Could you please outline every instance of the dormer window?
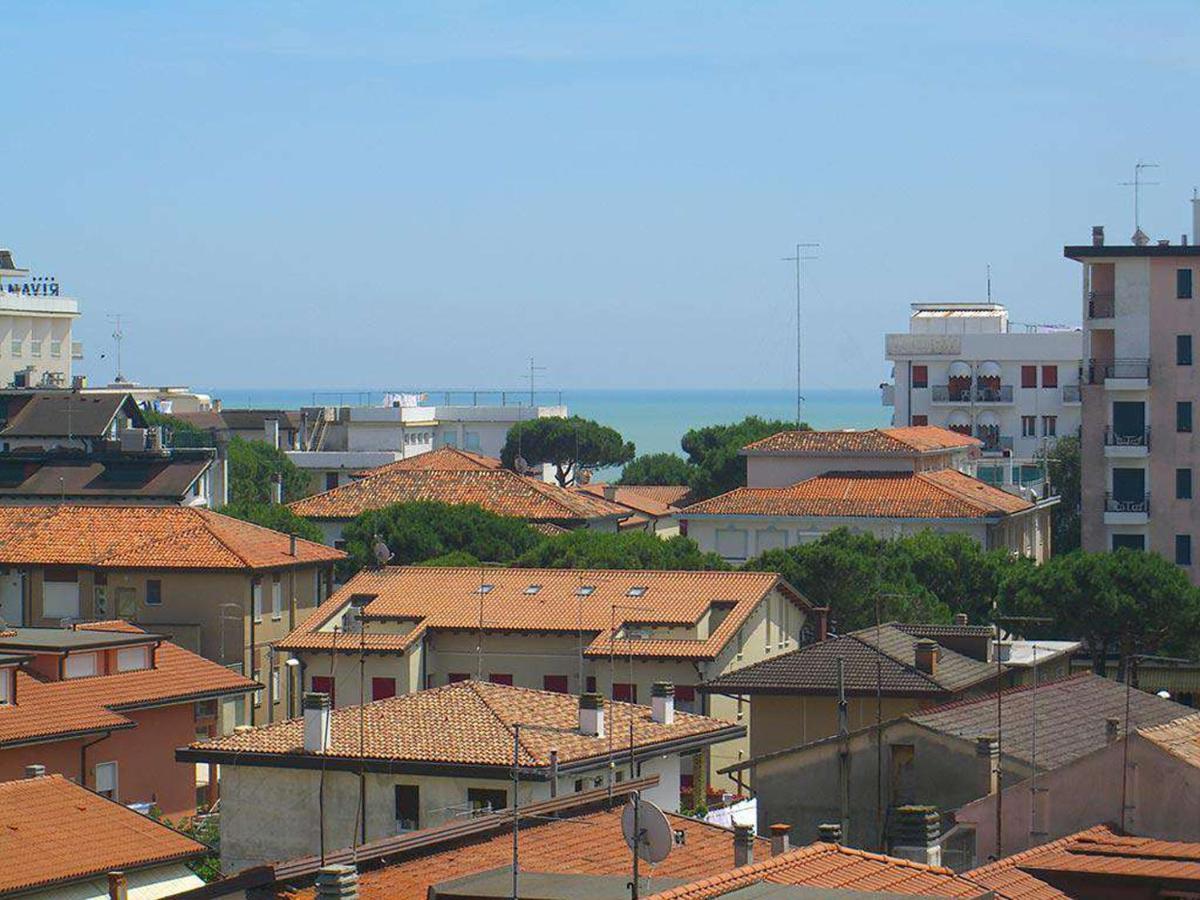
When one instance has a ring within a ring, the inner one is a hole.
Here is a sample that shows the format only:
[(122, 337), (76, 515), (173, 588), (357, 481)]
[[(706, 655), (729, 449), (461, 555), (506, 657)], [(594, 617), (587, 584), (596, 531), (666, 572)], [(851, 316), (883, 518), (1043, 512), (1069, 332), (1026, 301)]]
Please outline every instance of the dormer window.
[(592, 585), (582, 585), (576, 590), (576, 595), (582, 597), (587, 597), (594, 593), (596, 587)]
[(65, 658), (63, 672), (64, 678), (69, 679), (93, 676), (97, 674), (98, 668), (97, 653), (92, 652), (88, 653), (72, 653)]
[(0, 706), (9, 705), (13, 703), (13, 682), (15, 670), (11, 668), (0, 669)]
[(121, 648), (117, 652), (117, 671), (122, 672), (142, 670), (151, 668), (151, 656), (150, 647), (146, 646)]
[(537, 584), (531, 584), (524, 589), (524, 594), (529, 595), (534, 595), (538, 593), (541, 589), (543, 585)]
[(645, 595), (648, 589), (648, 586), (633, 586), (635, 587), (630, 587), (626, 593), (626, 596), (631, 597), (641, 597)]

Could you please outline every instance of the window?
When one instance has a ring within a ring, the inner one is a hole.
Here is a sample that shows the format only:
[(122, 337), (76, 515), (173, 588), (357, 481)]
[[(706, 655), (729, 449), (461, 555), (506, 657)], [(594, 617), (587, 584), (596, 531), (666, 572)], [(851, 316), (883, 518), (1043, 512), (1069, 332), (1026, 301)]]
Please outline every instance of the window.
[(473, 592), (473, 593), (481, 595), (489, 593), (492, 591), (494, 586), (491, 584), (480, 584)]
[(442, 435), (442, 446), (454, 448), (457, 447), (457, 437), (455, 433), (447, 432)]
[(272, 703), (279, 703), (281, 699), (280, 690), (280, 672), (277, 666), (271, 670), (271, 691)]
[(479, 452), (481, 448), (480, 434), (477, 432), (468, 432), (464, 432), (464, 448), (468, 451)]
[(263, 604), (262, 591), (262, 585), (260, 580), (254, 579), (252, 586), (252, 609), (253, 621), (257, 623), (262, 621)]
[(1042, 388), (1058, 388), (1058, 369), (1057, 365), (1042, 365)]
[(1192, 403), (1189, 401), (1180, 401), (1176, 403), (1176, 422), (1177, 432), (1183, 432), (1190, 433), (1192, 430)]
[(736, 702), (736, 720), (741, 722), (744, 718), (744, 697), (738, 695)]
[(68, 654), (64, 662), (63, 674), (66, 679), (93, 676), (98, 673), (98, 662), (96, 653)]
[(62, 341), (52, 340), (50, 344), (50, 355), (54, 358), (60, 358), (62, 354)]
[(117, 652), (117, 671), (122, 672), (149, 669), (151, 665), (151, 653), (149, 647), (141, 646), (137, 647), (120, 648)]
[(325, 490), (327, 491), (332, 490), (338, 487), (339, 479), (338, 473), (334, 472), (327, 472), (325, 475)]
[[(260, 707), (262, 703), (262, 689), (260, 688), (253, 691), (253, 705), (256, 707)], [(252, 673), (251, 678), (256, 682), (260, 682), (261, 674), (259, 670), (255, 669)]]
[(94, 768), (94, 778), (95, 792), (111, 800), (118, 800), (118, 765), (116, 761), (97, 764)]
[(475, 814), (485, 814), (490, 811), (501, 810), (507, 808), (507, 792), (504, 790), (469, 788), (467, 794), (468, 803)]
[(1192, 299), (1193, 294), (1192, 281), (1192, 270), (1188, 268), (1186, 269), (1178, 269), (1176, 273), (1176, 295), (1178, 299)]
[(543, 585), (537, 584), (531, 584), (524, 589), (524, 594), (529, 595), (534, 595), (538, 593), (541, 589)]
[(1175, 537), (1175, 563), (1182, 566), (1190, 566), (1192, 563), (1192, 556), (1191, 537), (1187, 534), (1177, 534)]
[(635, 586), (628, 589), (625, 596), (632, 597), (641, 597), (645, 595), (648, 589), (646, 586)]
[(583, 791), (584, 787), (584, 779), (576, 779), (574, 783), (574, 792), (578, 793)]
[(273, 620), (277, 621), (282, 618), (282, 606), (283, 600), (281, 575), (277, 573), (273, 576), (272, 591), (272, 597), (271, 616)]
[(910, 424), (913, 426), (928, 426), (928, 415), (912, 415), (910, 418)]
[(448, 673), (447, 678), (447, 684), (470, 680), (470, 676), (466, 673)]
[(22, 354), (22, 341), (18, 339), (11, 340), (11, 352), (14, 357), (20, 357)]
[(80, 603), (77, 573), (75, 569), (56, 567), (48, 567), (44, 570), (43, 583), (43, 616), (50, 618), (78, 617), (80, 613)]
[(42, 341), (38, 339), (33, 339), (30, 343), (31, 356), (35, 358), (40, 358), (42, 354)]
[(565, 675), (545, 675), (543, 678), (543, 690), (551, 692), (564, 693), (569, 693), (568, 682), (568, 677)]
[(1021, 415), (1021, 421), (1022, 437), (1036, 437), (1036, 417), (1032, 415)]
[(694, 706), (696, 698), (695, 687), (691, 685), (675, 685), (675, 701), (677, 707), (683, 706), (683, 711), (695, 712), (696, 710)]
[(585, 597), (589, 596), (595, 591), (595, 586), (589, 585), (580, 585), (575, 592), (576, 596)]
[(716, 529), (716, 550), (718, 554), (727, 559), (740, 561), (747, 559), (748, 541), (748, 533), (745, 529), (728, 528)]
[(1043, 431), (1043, 435), (1049, 437), (1056, 436), (1057, 420), (1057, 416), (1043, 416), (1042, 419)]
[(137, 593), (135, 588), (130, 586), (121, 586), (116, 588), (116, 601), (117, 617), (122, 619), (131, 620), (136, 618), (138, 608)]
[(147, 579), (146, 584), (145, 604), (149, 606), (154, 606), (161, 605), (162, 601), (162, 583), (160, 579)]
[(1188, 366), (1192, 365), (1192, 336), (1189, 334), (1181, 334), (1176, 336), (1176, 359), (1177, 365), (1184, 366)]
[(335, 679), (330, 676), (318, 676), (314, 675), (311, 679), (311, 692), (322, 693), (329, 695), (331, 706), (335, 704)]
[(396, 696), (396, 679), (393, 677), (373, 677), (371, 683), (371, 697), (372, 701), (376, 701), (391, 698)]
[(394, 789), (396, 826), (398, 831), (409, 831), (418, 830), (420, 826), (419, 811), (419, 785), (395, 785)]
[(1177, 499), (1192, 499), (1192, 494), (1193, 490), (1192, 483), (1192, 470), (1189, 468), (1177, 468), (1175, 475), (1175, 490)]
[(586, 687), (586, 692), (591, 693), (595, 693), (597, 690), (597, 681), (595, 676), (587, 676), (585, 681)]
[(1021, 388), (1037, 388), (1037, 365), (1021, 365)]
[(14, 669), (10, 668), (0, 669), (0, 706), (12, 703), (12, 682)]
[(911, 372), (911, 382), (913, 388), (928, 388), (928, 369), (927, 365), (913, 365)]
[(214, 698), (196, 701), (194, 704), (194, 719), (198, 722), (203, 722), (217, 718), (218, 712), (218, 700)]
[(488, 682), (495, 684), (511, 686), (513, 685), (513, 675), (510, 673), (490, 673), (488, 677)]
[(1127, 549), (1140, 551), (1144, 550), (1145, 542), (1144, 535), (1138, 534), (1113, 534), (1111, 544), (1112, 550)]
[(612, 688), (612, 698), (614, 701), (630, 703), (637, 703), (637, 685), (629, 683), (620, 683), (614, 682)]

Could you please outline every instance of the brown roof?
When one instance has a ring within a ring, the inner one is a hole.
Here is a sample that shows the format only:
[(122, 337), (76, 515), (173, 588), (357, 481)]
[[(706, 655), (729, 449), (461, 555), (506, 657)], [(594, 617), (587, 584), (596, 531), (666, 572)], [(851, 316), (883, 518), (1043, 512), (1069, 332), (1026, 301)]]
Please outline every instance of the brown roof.
[[(111, 729), (133, 728), (135, 723), (119, 713), (142, 706), (190, 702), (197, 699), (246, 692), (259, 686), (251, 680), (165, 640), (156, 648), (156, 668), (48, 682), (22, 670), (16, 673), (16, 703), (0, 706), (0, 746), (52, 740), (68, 735)], [(138, 627), (122, 622), (103, 622), (78, 626), (77, 631), (138, 632)]]
[(499, 459), (451, 447), (442, 447), (369, 469), (354, 473), (354, 477), (366, 477), (390, 471), (463, 471), (500, 469), (503, 465)]
[[(573, 695), (474, 681), (462, 681), (378, 701), (362, 706), (341, 707), (332, 712), (331, 747), (321, 756), (390, 761), (392, 772), (402, 762), (512, 767), (515, 724), (519, 724), (520, 766), (549, 767), (551, 748), (557, 748), (561, 765), (604, 759), (612, 749), (609, 739), (579, 733), (579, 698)], [(677, 711), (672, 725), (654, 723), (647, 707), (615, 702), (605, 705), (608, 727), (619, 740), (619, 748), (629, 748), (632, 717), (632, 742), (640, 750), (694, 738), (699, 745), (744, 734), (744, 729), (730, 722)], [(189, 745), (194, 757), (219, 759), (248, 753), (286, 756), (305, 755), (303, 717)], [(365, 722), (365, 742), (360, 750), (360, 714)]]
[(763, 882), (776, 884), (921, 896), (978, 897), (985, 892), (977, 885), (957, 875), (951, 870), (834, 844), (820, 842), (652, 895), (651, 900), (699, 900), (721, 897), (733, 891)]
[(832, 472), (780, 488), (741, 488), (683, 508), (681, 516), (704, 515), (852, 517), (890, 518), (978, 518), (1011, 514), (1031, 509), (1031, 502), (953, 469), (921, 472)]
[(1200, 714), (1192, 714), (1162, 725), (1139, 728), (1136, 733), (1144, 739), (1149, 741), (1168, 753), (1195, 767), (1200, 767)]
[(0, 407), (6, 420), (0, 430), (0, 438), (76, 437), (98, 438), (106, 435), (114, 418), (123, 411), (136, 425), (145, 425), (144, 416), (128, 393), (82, 393), (75, 391), (48, 391), (42, 392), (0, 394)]
[[(672, 503), (689, 492), (688, 488), (669, 487), (664, 490), (671, 493), (657, 494), (654, 486), (620, 486), (611, 486), (615, 494), (610, 499), (614, 502), (640, 513), (656, 518), (668, 517), (678, 511)], [(606, 499), (606, 491), (611, 487), (601, 483), (592, 483), (574, 488), (578, 492)], [(673, 500), (663, 499), (664, 496), (672, 496)]]
[(598, 498), (586, 496), (506, 469), (445, 469), (423, 470), (389, 468), (395, 463), (334, 489), (293, 502), (289, 507), (299, 515), (315, 519), (351, 519), (366, 511), (406, 502), (435, 501), (451, 504), (474, 504), (499, 515), (535, 520), (567, 521), (625, 517), (630, 513), (627, 508)]
[(344, 558), (345, 553), (314, 542), (296, 540), (296, 556), (291, 555), (288, 535), (201, 508), (185, 507), (39, 505), (0, 507), (0, 564), (86, 566), (114, 568), (258, 570), (331, 562)]
[(211, 466), (212, 458), (192, 451), (181, 455), (177, 451), (170, 456), (75, 457), (58, 454), (37, 455), (11, 454), (0, 460), (0, 497), (19, 497), (88, 499), (101, 497), (155, 499), (176, 503), (182, 500), (196, 481)]
[[(368, 649), (401, 651), (421, 637), (425, 629), (476, 630), (480, 618), (480, 583), (492, 585), (482, 596), (483, 615), (490, 631), (586, 632), (585, 656), (608, 656), (611, 607), (637, 605), (638, 611), (623, 612), (617, 621), (617, 651), (621, 656), (714, 659), (763, 599), (776, 588), (805, 610), (808, 603), (777, 574), (765, 572), (446, 568), (413, 566), (361, 571), (276, 646), (283, 650), (332, 649), (335, 638), (328, 625), (339, 621), (353, 595), (373, 596), (362, 611), (365, 619), (416, 624), (407, 634), (378, 633), (376, 625), (362, 639)], [(639, 626), (694, 627), (713, 606), (730, 610), (706, 639), (648, 638), (625, 641), (622, 630), (627, 620)], [(337, 643), (347, 647), (349, 639), (341, 635)], [(593, 590), (581, 595), (581, 587)]]
[(885, 429), (826, 431), (785, 431), (746, 445), (741, 451), (748, 455), (770, 454), (793, 455), (868, 455), (909, 456), (983, 446), (979, 439), (935, 426), (911, 426)]
[(207, 853), (206, 846), (147, 817), (74, 784), (59, 774), (0, 783), (0, 860), (0, 893), (46, 888), (115, 871), (186, 860)]

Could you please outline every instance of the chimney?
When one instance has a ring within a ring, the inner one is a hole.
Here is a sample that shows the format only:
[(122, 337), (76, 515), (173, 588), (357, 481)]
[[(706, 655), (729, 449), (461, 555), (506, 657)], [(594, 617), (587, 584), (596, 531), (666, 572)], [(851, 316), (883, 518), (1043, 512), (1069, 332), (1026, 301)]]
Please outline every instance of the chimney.
[(1147, 246), (1150, 242), (1150, 238), (1138, 227), (1135, 231), (1131, 238), (1131, 243), (1136, 246), (1141, 247)]
[(734, 868), (740, 867), (752, 864), (754, 860), (754, 830), (752, 825), (735, 824), (733, 830), (734, 864)]
[(271, 473), (270, 480), (271, 502), (275, 505), (280, 505), (282, 502), (282, 476), (278, 473)]
[(327, 693), (305, 692), (303, 696), (304, 738), (304, 752), (315, 753), (327, 751), (331, 740), (330, 732), (331, 728), (330, 697)]
[(551, 799), (557, 797), (558, 793), (559, 763), (559, 751), (555, 746), (549, 749), (549, 774), (550, 780), (549, 784)]
[(605, 484), (603, 490), (604, 499), (605, 499), (611, 502), (616, 500), (617, 490), (617, 486), (614, 484)]
[(1092, 227), (1092, 245), (1098, 247), (1103, 246), (1105, 242), (1104, 229), (1104, 225), (1097, 225)]
[(35, 778), (44, 777), (46, 773), (44, 765), (38, 764), (31, 764), (24, 767), (24, 778)]
[(828, 639), (829, 607), (819, 607), (811, 610), (816, 617), (816, 638), (817, 642), (822, 642)]
[(923, 673), (933, 676), (937, 671), (938, 645), (936, 641), (929, 639), (921, 639), (916, 642), (915, 649), (915, 667)]
[(123, 871), (112, 871), (107, 873), (108, 897), (112, 900), (127, 900), (128, 892), (127, 879)]
[(777, 856), (790, 851), (790, 841), (789, 837), (790, 829), (790, 825), (783, 823), (777, 823), (770, 826), (771, 856)]
[(671, 725), (674, 721), (674, 686), (672, 682), (666, 681), (655, 681), (652, 686), (652, 720), (658, 724)]
[(579, 731), (583, 735), (603, 738), (605, 734), (604, 711), (604, 697), (598, 693), (582, 693), (579, 700)]
[(1159, 239), (1157, 242), (1158, 246), (1170, 246), (1169, 239)]
[(297, 549), (297, 537), (295, 533), (291, 533), (289, 536), (289, 555), (295, 558)]
[(317, 875), (315, 887), (315, 900), (353, 900), (358, 897), (358, 874), (354, 865), (335, 865), (321, 867)]
[(954, 625), (959, 626), (967, 626), (969, 622), (968, 615), (961, 612), (954, 615)]
[(822, 823), (818, 825), (818, 839), (823, 842), (839, 844), (842, 842), (842, 831), (840, 823)]
[(908, 805), (894, 808), (892, 812), (892, 840), (891, 855), (932, 866), (939, 866), (943, 863), (939, 840), (941, 831), (941, 818), (936, 806)]
[(987, 794), (997, 794), (999, 787), (999, 748), (997, 740), (990, 736), (979, 736), (976, 743), (976, 755), (983, 761), (984, 771), (984, 781), (988, 786)]
[(264, 422), (264, 436), (267, 444), (275, 449), (279, 449), (279, 421), (276, 419), (266, 419)]
[(1106, 742), (1111, 743), (1117, 741), (1120, 736), (1120, 719), (1115, 717), (1108, 717), (1106, 720)]

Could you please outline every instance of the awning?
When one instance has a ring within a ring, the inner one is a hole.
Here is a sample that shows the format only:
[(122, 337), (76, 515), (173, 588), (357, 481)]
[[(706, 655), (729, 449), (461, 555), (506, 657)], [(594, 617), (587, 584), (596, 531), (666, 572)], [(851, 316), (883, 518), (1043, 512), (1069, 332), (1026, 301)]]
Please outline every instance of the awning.
[(993, 361), (985, 361), (979, 365), (979, 377), (998, 378), (1001, 376), (1001, 368), (999, 364)]
[(947, 428), (966, 427), (970, 425), (970, 417), (966, 412), (960, 411), (953, 411), (947, 416), (946, 424)]
[(969, 378), (971, 375), (971, 368), (969, 364), (963, 361), (953, 361), (948, 368), (948, 377), (953, 378)]
[(977, 423), (978, 427), (983, 428), (999, 428), (999, 419), (997, 415), (990, 411), (984, 411), (978, 416)]

